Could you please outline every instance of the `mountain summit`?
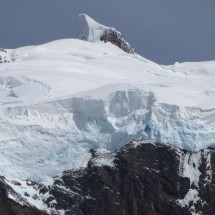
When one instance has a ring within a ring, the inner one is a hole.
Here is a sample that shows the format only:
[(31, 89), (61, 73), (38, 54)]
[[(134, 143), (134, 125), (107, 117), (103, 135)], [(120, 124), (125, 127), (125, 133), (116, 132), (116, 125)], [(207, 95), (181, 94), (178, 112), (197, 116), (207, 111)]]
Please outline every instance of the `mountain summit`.
[(100, 24), (90, 17), (88, 15), (84, 14), (79, 14), (80, 30), (80, 34), (79, 32), (78, 38), (83, 39), (89, 41), (99, 41), (101, 37), (102, 36), (104, 35), (104, 31), (109, 28), (108, 27), (101, 24)]
[(128, 53), (134, 53), (134, 49), (132, 48), (128, 42), (126, 42), (121, 33), (114, 28), (105, 26), (101, 24), (100, 24), (87, 15), (85, 14), (81, 14), (79, 15), (80, 25), (80, 33), (78, 34), (78, 38), (81, 39), (93, 42), (98, 41), (110, 42), (115, 45), (122, 49), (124, 51)]

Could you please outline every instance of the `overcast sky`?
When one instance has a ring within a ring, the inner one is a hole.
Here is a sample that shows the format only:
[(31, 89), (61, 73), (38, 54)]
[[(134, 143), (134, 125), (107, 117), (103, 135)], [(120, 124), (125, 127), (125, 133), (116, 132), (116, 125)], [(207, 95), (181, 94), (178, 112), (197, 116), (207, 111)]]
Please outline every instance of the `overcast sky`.
[(0, 0), (0, 47), (9, 48), (14, 48), (26, 45), (31, 45), (38, 44), (62, 38), (68, 38), (76, 35), (79, 31), (78, 18), (78, 14), (83, 12), (105, 25), (114, 27), (121, 31), (126, 39), (135, 49), (135, 51), (147, 58), (162, 64), (173, 64), (174, 62), (215, 60), (215, 0), (110, 0), (106, 1), (102, 0)]

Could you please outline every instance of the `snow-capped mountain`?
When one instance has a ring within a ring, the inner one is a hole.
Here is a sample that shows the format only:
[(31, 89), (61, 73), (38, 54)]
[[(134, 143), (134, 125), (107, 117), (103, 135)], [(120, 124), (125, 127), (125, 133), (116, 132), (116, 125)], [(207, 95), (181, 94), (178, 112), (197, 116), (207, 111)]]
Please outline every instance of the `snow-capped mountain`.
[[(36, 46), (31, 46), (10, 50), (5, 49), (0, 52), (0, 56), (8, 62), (0, 64), (0, 157), (0, 175), (6, 177), (9, 185), (13, 186), (12, 180), (18, 180), (24, 187), (27, 179), (39, 181), (46, 184), (51, 184), (54, 176), (59, 175), (66, 169), (86, 168), (91, 157), (91, 149), (114, 151), (132, 140), (141, 139), (164, 144), (171, 144), (179, 148), (195, 152), (206, 148), (215, 146), (215, 61), (194, 63), (178, 63), (168, 66), (159, 65), (136, 54), (118, 31), (100, 24), (84, 14), (80, 15), (81, 30), (76, 39), (64, 39)], [(40, 202), (36, 206), (41, 207)]]

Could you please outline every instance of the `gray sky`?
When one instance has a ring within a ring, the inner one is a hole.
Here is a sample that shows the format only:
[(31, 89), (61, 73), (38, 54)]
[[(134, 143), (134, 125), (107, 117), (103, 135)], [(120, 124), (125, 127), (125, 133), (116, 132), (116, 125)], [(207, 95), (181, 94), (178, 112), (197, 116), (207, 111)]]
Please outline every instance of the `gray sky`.
[(78, 14), (84, 12), (99, 22), (105, 25), (114, 27), (121, 31), (126, 39), (134, 47), (136, 52), (147, 58), (162, 64), (171, 64), (177, 61), (181, 62), (186, 61), (196, 61), (215, 60), (215, 0), (110, 0), (106, 1), (102, 0), (0, 0), (0, 20), (1, 24), (0, 31), (0, 47), (9, 48), (14, 48), (26, 45), (31, 45), (38, 44), (62, 38), (68, 38), (77, 34), (79, 30), (78, 19)]

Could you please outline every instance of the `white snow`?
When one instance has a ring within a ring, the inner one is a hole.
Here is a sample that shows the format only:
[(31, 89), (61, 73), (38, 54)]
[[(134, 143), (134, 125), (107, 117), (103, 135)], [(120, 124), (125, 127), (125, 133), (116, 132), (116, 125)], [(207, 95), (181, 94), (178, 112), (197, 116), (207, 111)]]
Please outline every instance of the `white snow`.
[(24, 205), (33, 206), (39, 209), (47, 212), (50, 213), (51, 208), (48, 208), (48, 207), (44, 202), (49, 196), (48, 192), (45, 194), (40, 193), (37, 184), (31, 184), (31, 182), (29, 181), (22, 181), (18, 179), (14, 180), (5, 180), (5, 183), (10, 186), (13, 190), (9, 190), (9, 195), (7, 196), (11, 199), (12, 199), (20, 204)]
[(98, 166), (107, 166), (114, 167), (114, 161), (113, 163), (115, 156), (115, 154), (105, 149), (99, 149), (96, 151), (97, 155), (94, 159), (93, 157), (92, 161), (93, 165)]
[(109, 28), (105, 26), (100, 24), (87, 15), (85, 14), (81, 14), (79, 15), (80, 27), (80, 32), (78, 36), (79, 38), (84, 39), (88, 41), (94, 42), (95, 41), (100, 41), (100, 37), (104, 34), (105, 29), (107, 29)]
[(197, 190), (195, 189), (190, 189), (184, 198), (185, 199), (181, 199), (176, 201), (178, 205), (179, 204), (182, 207), (187, 207), (191, 208), (188, 210), (190, 211), (192, 215), (202, 215), (202, 212), (197, 212), (195, 206), (198, 202), (201, 202), (201, 204), (204, 204), (200, 198), (199, 199), (199, 194)]
[(193, 183), (197, 188), (198, 186), (199, 180), (201, 173), (199, 170), (199, 167), (201, 163), (201, 152), (195, 153), (190, 153), (188, 152), (184, 154), (180, 154), (180, 160), (179, 173), (182, 177), (186, 177), (189, 178), (190, 182), (190, 187)]
[[(214, 147), (215, 131), (215, 61), (195, 63), (180, 63), (170, 66), (162, 66), (148, 60), (136, 54), (128, 54), (110, 43), (104, 43), (97, 40), (103, 27), (85, 15), (81, 15), (81, 20), (89, 27), (88, 32), (86, 25), (82, 30), (82, 36), (87, 36), (90, 42), (76, 39), (64, 39), (37, 46), (31, 46), (10, 50), (11, 63), (0, 64), (0, 174), (10, 178), (39, 180), (44, 181), (59, 174), (66, 169), (85, 167), (91, 156), (89, 150), (96, 147), (111, 151), (135, 139), (141, 139), (150, 140), (162, 143), (169, 143), (188, 150), (197, 151), (203, 148)], [(194, 175), (198, 177), (198, 171), (191, 168)], [(198, 184), (197, 180), (190, 177), (192, 182)], [(197, 158), (193, 158), (192, 162), (196, 163)]]
[(196, 204), (200, 199), (198, 195), (199, 194), (197, 190), (195, 189), (190, 189), (186, 195), (184, 199), (178, 200), (178, 203), (183, 207), (189, 206), (190, 202), (193, 202), (193, 204)]

